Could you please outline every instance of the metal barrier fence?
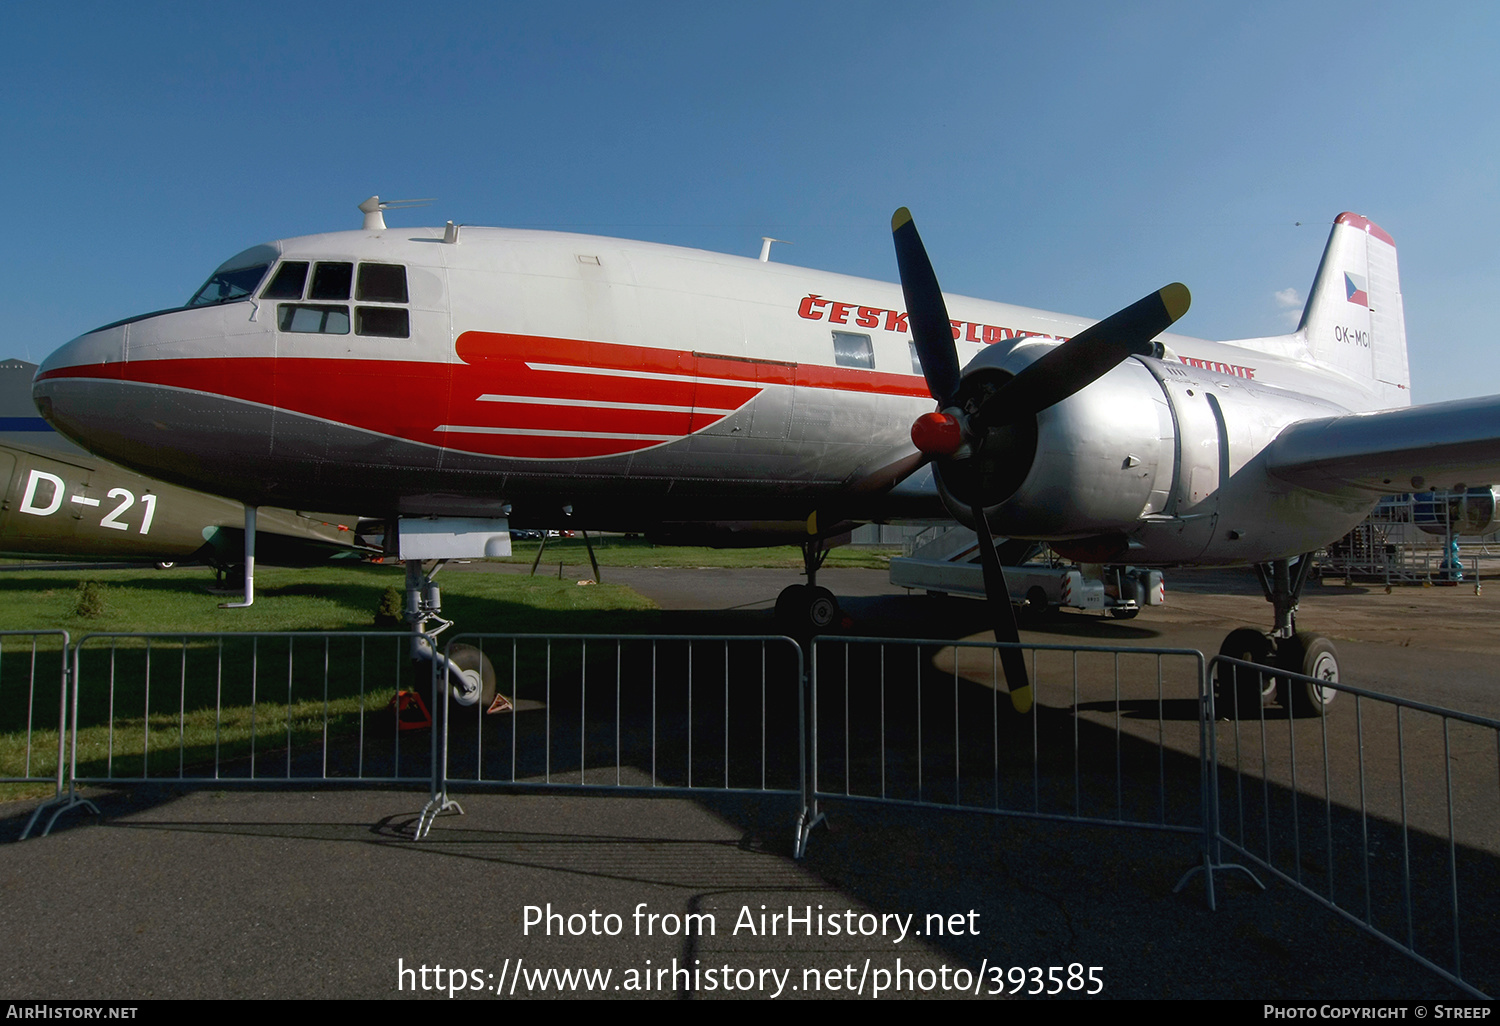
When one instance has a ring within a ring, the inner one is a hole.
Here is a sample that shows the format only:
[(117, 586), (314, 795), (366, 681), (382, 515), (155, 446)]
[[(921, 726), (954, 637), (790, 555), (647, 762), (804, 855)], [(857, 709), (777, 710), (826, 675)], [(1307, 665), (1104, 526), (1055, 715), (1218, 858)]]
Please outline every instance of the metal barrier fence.
[[(453, 639), (437, 662), (412, 663), (414, 635), (402, 633), (92, 634), (70, 646), (65, 631), (0, 632), (0, 769), (6, 781), (53, 783), (51, 805), (77, 806), (76, 784), (139, 782), (397, 782), (430, 784), (432, 799), (418, 821), (420, 837), (439, 813), (456, 808), (448, 789), (489, 785), (648, 792), (748, 792), (789, 795), (800, 803), (795, 851), (803, 853), (822, 798), (882, 802), (1168, 831), (1201, 836), (1209, 904), (1227, 853), (1283, 880), (1478, 997), (1476, 982), (1500, 978), (1500, 910), (1492, 908), (1500, 841), (1500, 722), (1188, 650), (1025, 645), (1036, 703), (1031, 716), (1012, 714), (995, 643), (819, 637), (811, 641), (811, 675), (804, 678), (803, 648), (786, 637), (464, 635)], [(1277, 688), (1323, 687), (1342, 693), (1326, 717), (1301, 718), (1216, 696), (1210, 682), (1232, 668), (1274, 679)], [(491, 694), (464, 708), (448, 699), (447, 663), (479, 673)], [(435, 730), (403, 730), (397, 689), (425, 694)], [(485, 712), (496, 692), (514, 704), (508, 717)]]
[[(431, 801), (418, 824), (418, 837), (424, 835), (437, 815), (456, 807), (448, 793), (450, 784), (658, 791), (746, 791), (802, 797), (806, 788), (802, 754), (803, 659), (799, 645), (781, 636), (649, 636), (465, 634), (450, 640), (444, 657), (464, 664), (463, 649), (483, 655), (487, 680), (482, 701), (444, 717)], [(496, 691), (510, 700), (514, 710), (493, 730), (487, 710)]]
[(72, 781), (85, 785), (128, 781), (219, 782), (354, 781), (367, 782), (425, 782), (432, 774), (430, 732), (403, 730), (392, 701), (398, 690), (413, 689), (431, 695), (430, 668), (413, 669), (411, 633), (269, 632), (201, 634), (89, 634), (73, 647), (74, 703), (70, 760)]
[(21, 835), (26, 838), (46, 808), (62, 804), (65, 779), (65, 751), (68, 717), (68, 669), (69, 635), (65, 630), (36, 631), (0, 631), (0, 784), (52, 784), (53, 796), (34, 810)]
[[(1494, 901), (1500, 845), (1500, 722), (1282, 671), (1270, 671), (1221, 656), (1210, 662), (1215, 678), (1238, 672), (1274, 677), (1283, 707), (1243, 709), (1221, 694), (1207, 761), (1214, 773), (1210, 789), (1217, 824), (1213, 862), (1222, 869), (1224, 849), (1277, 877), (1476, 996), (1486, 996), (1473, 981), (1500, 978), (1500, 920)], [(1321, 687), (1339, 692), (1325, 716), (1301, 718), (1285, 712), (1290, 689)]]
[(1035, 715), (1019, 716), (1012, 711), (996, 643), (825, 637), (814, 640), (810, 771), (812, 799), (847, 798), (1196, 833), (1206, 841), (1208, 820), (1200, 761), (1205, 657), (1193, 650), (1025, 645), (1035, 702)]
[(0, 783), (35, 783), (54, 782), (60, 793), (62, 786), (67, 713), (67, 656), (70, 635), (64, 630), (44, 631), (0, 631)]

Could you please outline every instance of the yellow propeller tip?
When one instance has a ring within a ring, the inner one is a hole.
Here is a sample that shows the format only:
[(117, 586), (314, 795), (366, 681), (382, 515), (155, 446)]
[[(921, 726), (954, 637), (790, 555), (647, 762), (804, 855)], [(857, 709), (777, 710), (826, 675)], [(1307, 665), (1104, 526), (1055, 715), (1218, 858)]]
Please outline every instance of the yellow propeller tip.
[(1172, 283), (1162, 289), (1158, 293), (1169, 315), (1174, 322), (1182, 317), (1190, 307), (1191, 301), (1190, 293), (1186, 286), (1180, 283)]
[(1032, 686), (1028, 684), (1024, 687), (1011, 692), (1011, 699), (1014, 710), (1018, 713), (1023, 714), (1027, 713), (1032, 709), (1033, 701)]
[(903, 226), (913, 220), (909, 209), (903, 206), (896, 211), (892, 218), (892, 232), (898, 230)]

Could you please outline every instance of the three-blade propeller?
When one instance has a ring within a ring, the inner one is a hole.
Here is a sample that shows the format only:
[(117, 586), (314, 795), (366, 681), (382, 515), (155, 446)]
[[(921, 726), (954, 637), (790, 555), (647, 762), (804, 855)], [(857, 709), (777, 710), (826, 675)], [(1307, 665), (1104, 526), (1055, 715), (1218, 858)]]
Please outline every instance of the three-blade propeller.
[[(1090, 327), (1056, 347), (985, 396), (976, 396), (962, 408), (957, 404), (963, 379), (946, 306), (929, 258), (909, 212), (904, 206), (893, 215), (892, 228), (897, 261), (915, 347), (926, 381), (939, 410), (921, 417), (913, 428), (913, 440), (933, 461), (934, 473), (941, 476), (945, 463), (979, 453), (990, 430), (1025, 421), (1081, 390), (1131, 356), (1152, 354), (1152, 340), (1185, 313), (1191, 300), (1187, 288), (1179, 283), (1171, 284)], [(1015, 710), (1024, 713), (1032, 706), (1032, 689), (1019, 642), (1017, 623), (979, 489), (974, 491), (968, 511), (978, 536), (985, 589), (996, 641), (1009, 646), (999, 653)]]

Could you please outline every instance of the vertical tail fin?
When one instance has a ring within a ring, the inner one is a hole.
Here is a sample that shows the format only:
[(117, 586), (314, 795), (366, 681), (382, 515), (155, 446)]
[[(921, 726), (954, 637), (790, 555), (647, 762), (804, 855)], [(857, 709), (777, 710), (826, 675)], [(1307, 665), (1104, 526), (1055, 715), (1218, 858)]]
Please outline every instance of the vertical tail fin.
[(53, 433), (50, 427), (40, 416), (32, 399), (32, 380), (37, 370), (37, 365), (17, 359), (0, 360), (0, 431), (12, 432)]
[[(62, 453), (83, 453), (82, 449), (56, 432), (40, 415), (32, 399), (32, 381), (37, 370), (37, 365), (18, 359), (0, 360), (0, 444), (19, 447), (32, 451), (44, 450)], [(4, 476), (0, 474), (0, 489), (4, 486)]]
[(1382, 229), (1362, 216), (1346, 212), (1336, 218), (1298, 329), (1315, 359), (1365, 383), (1391, 407), (1410, 405), (1410, 385), (1403, 309), (1394, 239)]

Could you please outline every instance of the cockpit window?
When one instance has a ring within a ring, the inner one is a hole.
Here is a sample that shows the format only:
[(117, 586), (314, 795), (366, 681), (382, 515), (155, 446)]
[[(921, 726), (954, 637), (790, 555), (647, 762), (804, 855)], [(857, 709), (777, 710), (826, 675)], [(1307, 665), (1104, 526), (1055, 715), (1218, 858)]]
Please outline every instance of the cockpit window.
[(252, 295), (269, 268), (269, 263), (231, 270), (219, 270), (197, 291), (187, 305), (188, 307), (226, 303)]
[(356, 299), (370, 302), (407, 303), (408, 295), (405, 268), (401, 265), (360, 263)]
[(384, 307), (356, 306), (356, 333), (360, 335), (395, 338), (409, 338), (409, 312), (403, 307)]
[(258, 245), (237, 254), (219, 266), (208, 280), (187, 303), (188, 307), (226, 303), (245, 298), (252, 295), (279, 254), (277, 249), (269, 245)]
[(284, 303), (279, 305), (278, 322), (279, 331), (293, 333), (348, 334), (350, 325), (348, 308), (343, 306), (332, 306)]
[(354, 307), (353, 330), (357, 335), (387, 338), (410, 338), (410, 313), (404, 306), (409, 300), (406, 267), (394, 264), (360, 263), (356, 274), (354, 263), (343, 261), (288, 261), (281, 263), (261, 294), (261, 299), (292, 300), (278, 304), (277, 327), (282, 333), (347, 335), (352, 327), (349, 306), (312, 302), (316, 300), (348, 301), (353, 285), (354, 297), (360, 304), (374, 303), (403, 305), (358, 305)]
[(283, 263), (261, 295), (262, 299), (300, 299), (309, 268), (308, 261), (289, 261)]
[(353, 273), (353, 264), (349, 262), (319, 262), (315, 267), (311, 286), (307, 298), (311, 300), (349, 300)]

